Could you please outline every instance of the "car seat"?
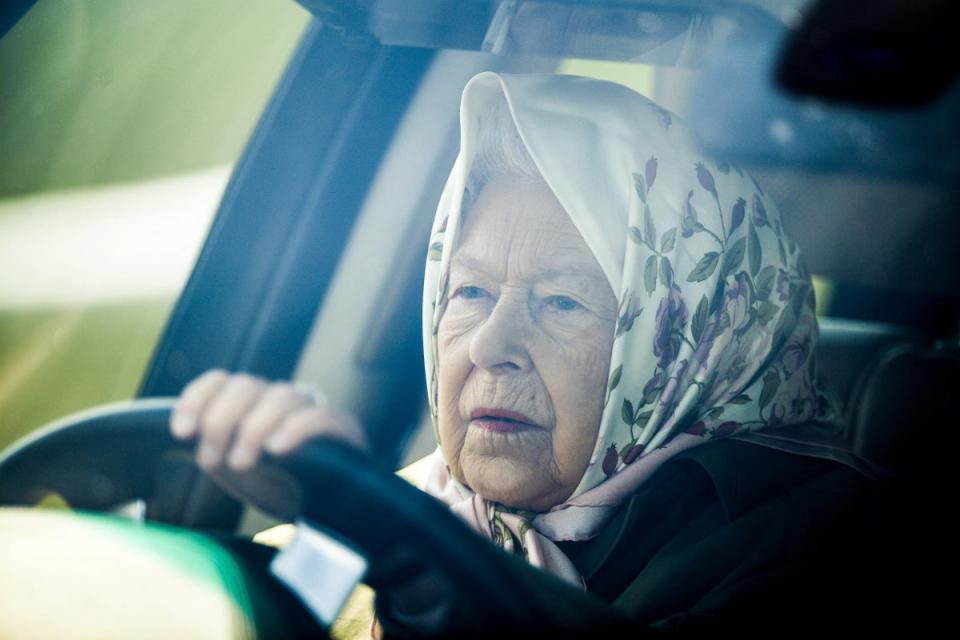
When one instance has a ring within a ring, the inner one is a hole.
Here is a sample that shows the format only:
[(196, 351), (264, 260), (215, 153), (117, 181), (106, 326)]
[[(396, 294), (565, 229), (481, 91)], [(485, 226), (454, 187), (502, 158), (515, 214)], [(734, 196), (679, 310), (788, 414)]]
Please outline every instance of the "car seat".
[(932, 344), (918, 333), (900, 326), (833, 319), (821, 319), (821, 338), (817, 349), (818, 367), (826, 390), (834, 396), (841, 406), (845, 424), (845, 435), (855, 452), (898, 476), (910, 486), (921, 486), (939, 491), (944, 489), (947, 457), (954, 451), (957, 416), (960, 411), (960, 348), (955, 344), (938, 343)]

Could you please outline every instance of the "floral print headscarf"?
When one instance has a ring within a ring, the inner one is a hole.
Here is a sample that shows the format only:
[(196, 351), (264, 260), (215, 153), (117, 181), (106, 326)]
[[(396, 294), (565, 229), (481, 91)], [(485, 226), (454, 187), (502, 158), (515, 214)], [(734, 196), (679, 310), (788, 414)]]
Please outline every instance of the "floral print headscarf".
[(425, 360), (431, 410), (436, 428), (437, 376), (436, 329), (446, 301), (446, 275), (461, 225), (460, 210), (485, 104), (504, 99), (527, 151), (601, 265), (619, 302), (605, 404), (591, 461), (570, 499), (542, 514), (522, 514), (488, 502), (451, 477), (439, 448), (423, 485), (500, 546), (523, 551), (529, 561), (577, 584), (582, 582), (574, 566), (551, 541), (588, 539), (596, 535), (612, 514), (664, 462), (681, 451), (720, 438), (747, 438), (756, 430), (829, 418), (830, 406), (816, 389), (813, 350), (817, 337), (813, 287), (794, 243), (785, 236), (778, 210), (755, 181), (738, 167), (709, 161), (691, 150), (686, 130), (678, 118), (641, 95), (618, 84), (573, 76), (484, 74), (476, 75), (464, 89), (461, 105), (461, 150), (438, 205), (427, 262), (423, 309)]

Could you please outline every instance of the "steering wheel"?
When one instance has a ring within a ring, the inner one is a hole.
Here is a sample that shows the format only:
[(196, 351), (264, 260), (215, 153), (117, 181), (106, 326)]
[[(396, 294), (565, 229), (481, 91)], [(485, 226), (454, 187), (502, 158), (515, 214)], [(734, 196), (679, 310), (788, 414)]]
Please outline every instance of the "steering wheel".
[[(216, 471), (214, 479), (228, 490), (219, 497), (226, 511), (240, 508), (242, 499), (283, 520), (299, 519), (337, 534), (355, 547), (368, 560), (367, 582), (377, 589), (422, 568), (437, 569), (485, 622), (501, 622), (511, 628), (526, 626), (544, 630), (547, 618), (504, 570), (505, 553), (480, 537), (439, 502), (386, 470), (378, 469), (366, 455), (338, 441), (318, 439), (282, 458), (268, 456), (249, 472)], [(182, 515), (188, 509), (174, 509), (175, 494), (166, 484), (171, 471), (189, 464), (195, 474), (204, 474), (193, 463), (192, 443), (175, 440), (167, 428), (174, 399), (144, 399), (113, 405), (67, 417), (23, 439), (0, 456), (0, 505), (31, 505), (51, 491), (60, 494), (75, 508), (103, 511), (130, 500), (145, 499), (148, 518), (200, 529), (207, 523), (202, 514)]]
[(204, 475), (192, 461), (192, 445), (173, 439), (167, 426), (175, 399), (157, 398), (111, 404), (68, 416), (36, 431), (15, 443), (0, 455), (0, 505), (33, 505), (50, 493), (60, 494), (72, 508), (97, 511), (106, 511), (136, 500), (144, 500), (147, 508), (146, 516), (151, 520), (194, 529), (234, 531), (242, 511), (243, 504)]

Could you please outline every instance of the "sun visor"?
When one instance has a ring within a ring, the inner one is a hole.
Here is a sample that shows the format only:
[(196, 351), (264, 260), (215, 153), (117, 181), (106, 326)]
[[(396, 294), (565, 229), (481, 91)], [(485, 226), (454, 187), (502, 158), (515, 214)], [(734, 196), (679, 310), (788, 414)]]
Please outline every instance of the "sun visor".
[(703, 68), (701, 76), (691, 94), (686, 115), (694, 140), (706, 154), (725, 161), (763, 167), (822, 172), (840, 172), (953, 185), (960, 176), (960, 86), (956, 81), (932, 103), (913, 108), (873, 108), (790, 94), (776, 84), (777, 58), (789, 31), (781, 26), (749, 39), (730, 39), (717, 48), (711, 61)]

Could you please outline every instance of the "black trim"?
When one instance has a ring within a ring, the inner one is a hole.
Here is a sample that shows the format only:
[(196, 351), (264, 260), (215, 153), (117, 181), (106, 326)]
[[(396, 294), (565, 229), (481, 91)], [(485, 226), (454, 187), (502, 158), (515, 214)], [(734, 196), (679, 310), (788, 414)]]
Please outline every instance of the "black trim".
[(212, 367), (246, 371), (270, 378), (291, 376), (377, 167), (434, 52), (428, 50), (381, 46), (368, 39), (358, 39), (316, 22), (309, 28), (234, 171), (198, 262), (173, 312), (140, 389), (140, 397), (178, 394), (189, 380)]
[(0, 8), (0, 38), (6, 35), (34, 5), (37, 0), (7, 0)]

